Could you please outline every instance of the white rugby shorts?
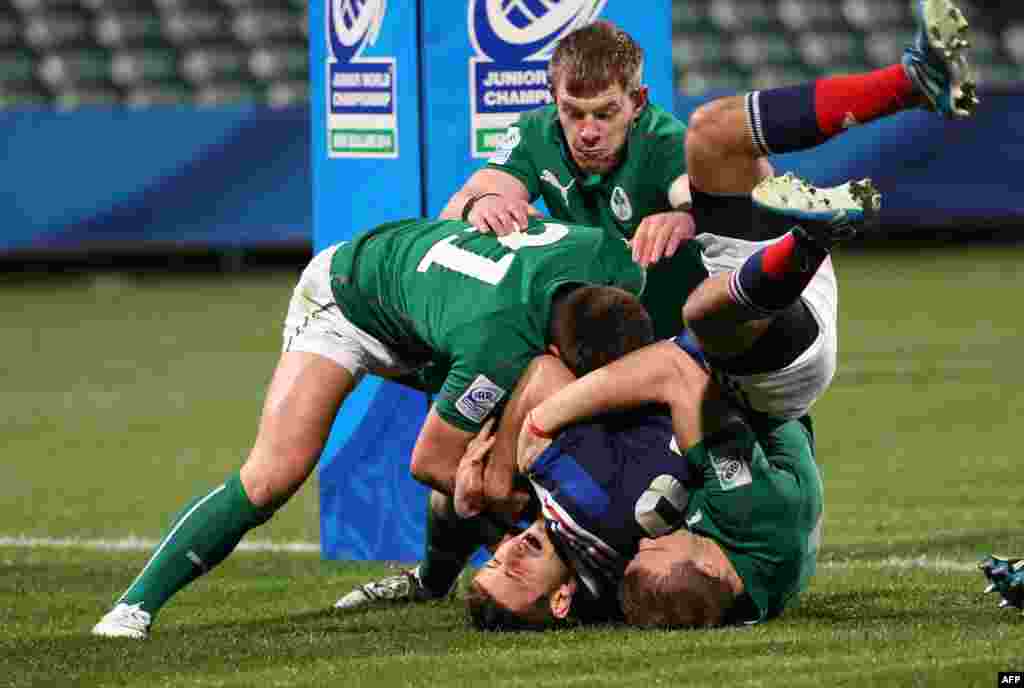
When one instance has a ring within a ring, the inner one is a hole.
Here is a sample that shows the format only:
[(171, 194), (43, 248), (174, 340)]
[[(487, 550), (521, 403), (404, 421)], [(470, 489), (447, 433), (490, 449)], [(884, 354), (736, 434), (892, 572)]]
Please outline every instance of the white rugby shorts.
[[(750, 407), (757, 411), (784, 418), (797, 418), (806, 414), (815, 401), (825, 392), (836, 372), (838, 344), (837, 337), (837, 316), (838, 302), (837, 281), (830, 256), (823, 262), (803, 293), (802, 298), (818, 322), (819, 330), (817, 338), (797, 359), (781, 370), (750, 375), (727, 375), (732, 384), (738, 386)], [(711, 275), (739, 269), (748, 257), (777, 240), (754, 242), (702, 232), (694, 239), (700, 244), (703, 264)]]
[(327, 248), (318, 253), (302, 272), (290, 301), (284, 327), (283, 351), (298, 351), (315, 353), (331, 359), (349, 371), (359, 381), (367, 372), (393, 374), (407, 371), (411, 368), (384, 344), (349, 321), (336, 302), (332, 291), (330, 270), (332, 257), (343, 242)]

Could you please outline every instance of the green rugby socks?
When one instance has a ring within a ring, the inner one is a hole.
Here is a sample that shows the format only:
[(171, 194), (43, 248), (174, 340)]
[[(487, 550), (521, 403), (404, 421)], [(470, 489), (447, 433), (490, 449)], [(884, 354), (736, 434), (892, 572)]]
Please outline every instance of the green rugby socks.
[(450, 590), (473, 554), (482, 546), (490, 544), (501, 537), (495, 526), (489, 519), (479, 516), (464, 520), (455, 513), (453, 500), (446, 496), (443, 509), (438, 511), (433, 508), (433, 500), (429, 500), (428, 507), (426, 537), (426, 555), (419, 568), (419, 578), (424, 587), (435, 596), (443, 596)]
[(117, 603), (140, 604), (143, 609), (153, 615), (178, 591), (220, 563), (232, 552), (246, 532), (268, 520), (274, 512), (273, 508), (258, 508), (250, 502), (237, 473), (206, 495), (192, 500), (175, 518), (171, 527), (140, 574)]

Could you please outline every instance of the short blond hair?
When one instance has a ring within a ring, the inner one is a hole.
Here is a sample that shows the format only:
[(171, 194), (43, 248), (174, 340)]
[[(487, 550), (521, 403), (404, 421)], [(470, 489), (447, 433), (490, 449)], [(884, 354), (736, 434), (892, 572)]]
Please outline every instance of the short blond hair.
[(667, 571), (646, 566), (643, 561), (634, 559), (627, 568), (621, 584), (620, 597), (623, 613), (627, 624), (643, 627), (676, 628), (695, 628), (723, 625), (727, 613), (737, 598), (724, 579), (709, 575), (695, 559), (684, 559), (673, 562)]
[(559, 42), (548, 65), (548, 78), (551, 91), (556, 95), (559, 84), (563, 80), (568, 93), (578, 97), (587, 97), (599, 93), (614, 84), (619, 84), (626, 93), (632, 93), (641, 87), (644, 56), (643, 50), (630, 35), (608, 20), (598, 20), (569, 33)]

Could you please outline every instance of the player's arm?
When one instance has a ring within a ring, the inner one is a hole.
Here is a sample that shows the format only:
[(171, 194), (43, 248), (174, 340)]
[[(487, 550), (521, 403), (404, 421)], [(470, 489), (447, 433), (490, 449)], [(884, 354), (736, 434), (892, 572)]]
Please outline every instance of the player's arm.
[(530, 409), (573, 381), (575, 377), (559, 359), (550, 355), (542, 355), (533, 359), (519, 380), (505, 408), (488, 457), (477, 450), (472, 458), (468, 454), (460, 464), (456, 492), (456, 509), (463, 515), (486, 510), (512, 518), (518, 515), (524, 504), (525, 493), (517, 488), (517, 448), (521, 429)]
[(500, 236), (526, 228), (530, 216), (540, 215), (539, 211), (530, 204), (530, 194), (525, 184), (514, 175), (486, 166), (474, 173), (462, 188), (452, 196), (440, 215), (441, 219), (462, 219), (472, 224), (483, 232), (491, 231)]
[(645, 216), (632, 237), (633, 260), (645, 268), (665, 258), (672, 257), (681, 245), (694, 237), (696, 232), (696, 227), (691, 210), (692, 204), (688, 175), (684, 173), (676, 176), (667, 183), (665, 191), (672, 210)]
[(592, 372), (565, 387), (533, 409), (528, 418), (525, 429), (538, 438), (551, 437), (566, 426), (606, 412), (625, 410), (652, 403), (665, 404), (670, 408), (677, 443), (684, 449), (693, 445), (705, 435), (720, 429), (733, 420), (734, 415), (717, 386), (711, 380), (707, 372), (673, 341), (663, 341), (645, 347)]
[(454, 494), (455, 477), (460, 458), (464, 455), (476, 432), (462, 429), (443, 419), (438, 412), (436, 405), (431, 408), (421, 429), (412, 453), (410, 469), (414, 478), (420, 482), (448, 495)]

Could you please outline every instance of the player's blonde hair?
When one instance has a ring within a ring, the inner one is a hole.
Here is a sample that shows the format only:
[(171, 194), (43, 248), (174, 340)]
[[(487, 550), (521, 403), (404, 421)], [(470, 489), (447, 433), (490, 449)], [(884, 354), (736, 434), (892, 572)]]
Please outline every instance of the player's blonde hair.
[(589, 97), (601, 92), (613, 84), (618, 84), (629, 95), (641, 87), (644, 56), (643, 50), (630, 35), (611, 22), (599, 19), (569, 33), (559, 42), (548, 65), (548, 80), (552, 94), (557, 94), (559, 83), (564, 83), (567, 92), (576, 97)]
[(722, 625), (728, 612), (736, 601), (736, 596), (724, 579), (709, 574), (696, 558), (683, 558), (673, 562), (668, 568), (647, 566), (639, 554), (627, 567), (620, 588), (620, 600), (626, 623), (642, 627), (683, 628), (708, 627)]

